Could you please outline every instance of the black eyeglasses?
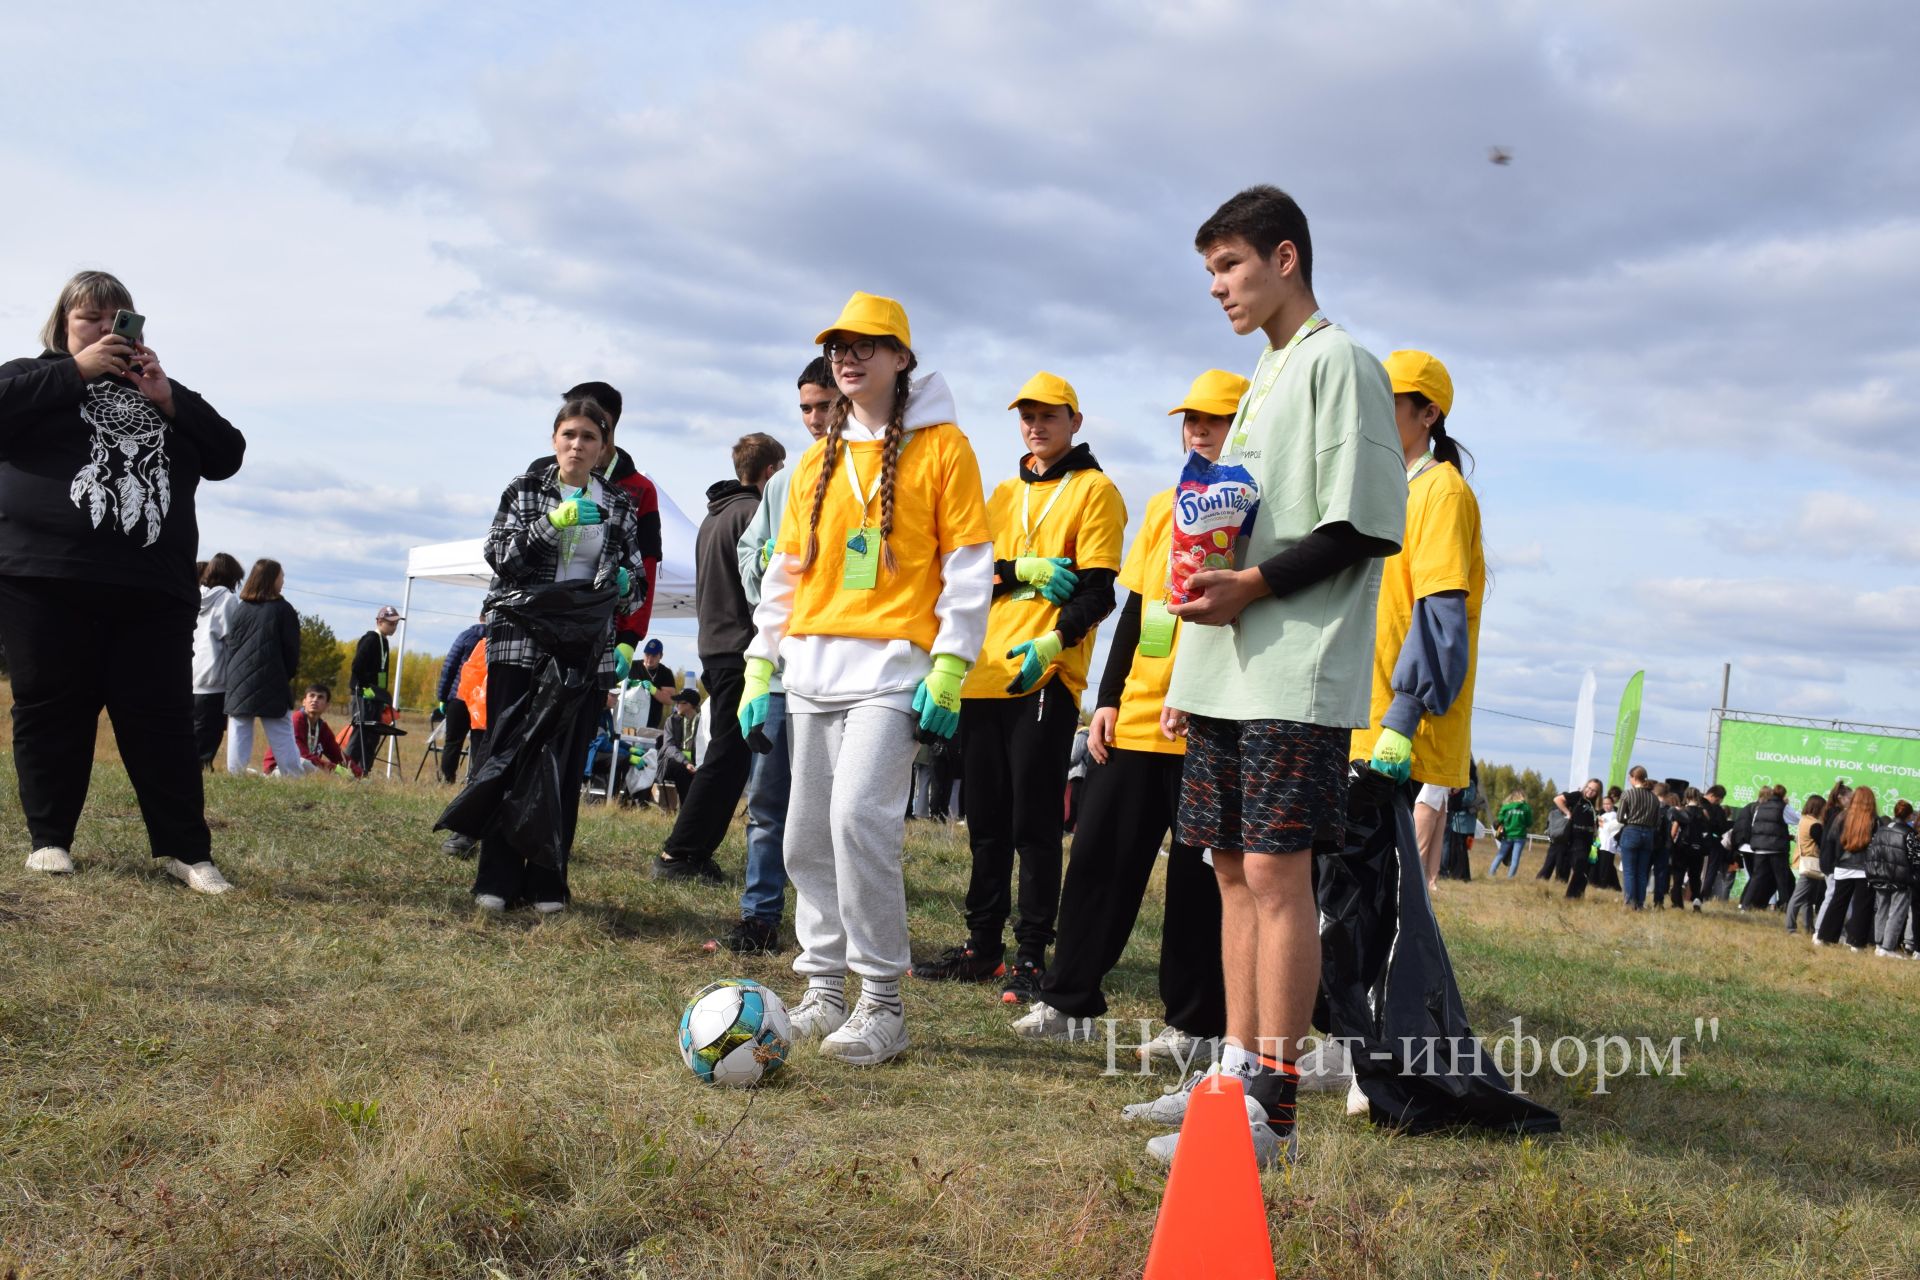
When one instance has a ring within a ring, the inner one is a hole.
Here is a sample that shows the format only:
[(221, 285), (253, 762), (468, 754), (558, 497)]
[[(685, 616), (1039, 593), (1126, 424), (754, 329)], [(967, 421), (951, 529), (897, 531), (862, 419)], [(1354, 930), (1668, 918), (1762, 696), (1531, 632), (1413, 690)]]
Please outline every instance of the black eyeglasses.
[(843, 363), (850, 357), (856, 361), (865, 362), (874, 356), (880, 345), (880, 340), (866, 336), (850, 342), (831, 340), (824, 344), (823, 350), (826, 357), (831, 363)]

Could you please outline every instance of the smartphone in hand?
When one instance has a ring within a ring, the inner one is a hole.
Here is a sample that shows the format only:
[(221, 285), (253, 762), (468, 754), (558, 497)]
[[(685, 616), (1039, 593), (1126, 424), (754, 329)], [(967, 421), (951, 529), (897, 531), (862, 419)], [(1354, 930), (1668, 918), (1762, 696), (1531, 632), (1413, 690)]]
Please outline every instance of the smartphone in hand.
[[(112, 328), (113, 333), (124, 338), (131, 344), (138, 345), (142, 342), (145, 316), (122, 308), (116, 312)], [(144, 372), (143, 363), (136, 361), (130, 365), (131, 371), (137, 374)]]

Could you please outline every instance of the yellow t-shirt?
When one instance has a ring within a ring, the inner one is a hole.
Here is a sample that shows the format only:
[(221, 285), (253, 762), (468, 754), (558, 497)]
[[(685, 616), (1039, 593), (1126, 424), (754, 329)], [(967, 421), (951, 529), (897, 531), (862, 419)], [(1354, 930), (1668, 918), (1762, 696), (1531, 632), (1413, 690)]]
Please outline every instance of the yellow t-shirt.
[[(1018, 476), (1002, 482), (986, 504), (996, 561), (1028, 557), (1069, 557), (1075, 569), (1120, 569), (1126, 519), (1125, 504), (1115, 484), (1101, 471), (1088, 469), (1069, 472), (1057, 481), (1030, 483)], [(1004, 698), (1020, 664), (1005, 657), (1014, 646), (1055, 629), (1061, 610), (1036, 592), (1025, 598), (1014, 589), (995, 597), (990, 608), (986, 642), (963, 690), (964, 698)], [(1093, 644), (1092, 631), (1078, 644), (1065, 650), (1035, 688), (1043, 688), (1056, 675), (1077, 699), (1085, 688)], [(1026, 515), (1032, 524), (1030, 544), (1022, 530), (1023, 496)]]
[[(1149, 657), (1136, 650), (1124, 687), (1114, 730), (1114, 745), (1119, 748), (1179, 755), (1184, 753), (1184, 739), (1169, 740), (1160, 730), (1160, 717), (1179, 644), (1180, 630), (1176, 625), (1172, 650), (1164, 657)], [(1120, 586), (1139, 595), (1144, 606), (1167, 598), (1171, 548), (1173, 488), (1149, 498), (1142, 524), (1130, 548), (1118, 579)]]
[(1370, 759), (1382, 717), (1393, 700), (1392, 675), (1410, 628), (1416, 600), (1443, 591), (1466, 591), (1469, 670), (1458, 695), (1445, 716), (1424, 715), (1413, 738), (1411, 774), (1415, 781), (1453, 788), (1467, 786), (1471, 764), (1470, 725), (1477, 668), (1478, 629), (1485, 586), (1481, 523), (1477, 499), (1456, 467), (1435, 463), (1410, 482), (1403, 549), (1385, 561), (1377, 614), (1369, 728), (1355, 731), (1350, 752), (1355, 759)]
[[(877, 530), (882, 514), (877, 487), (884, 451), (883, 440), (847, 440), (860, 487), (872, 495), (864, 511), (849, 482), (844, 456), (836, 465), (827, 485), (818, 525), (819, 549), (815, 562), (798, 579), (788, 635), (822, 635), (885, 640), (905, 638), (929, 653), (939, 629), (935, 608), (943, 586), (941, 559), (956, 549), (988, 542), (989, 532), (977, 459), (963, 432), (950, 422), (909, 432), (896, 465), (894, 523), (890, 544), (898, 564), (894, 574), (880, 566), (875, 587), (868, 589), (843, 588), (848, 538), (865, 525)], [(813, 497), (824, 461), (826, 440), (811, 445), (794, 468), (776, 550), (797, 559), (805, 554)]]

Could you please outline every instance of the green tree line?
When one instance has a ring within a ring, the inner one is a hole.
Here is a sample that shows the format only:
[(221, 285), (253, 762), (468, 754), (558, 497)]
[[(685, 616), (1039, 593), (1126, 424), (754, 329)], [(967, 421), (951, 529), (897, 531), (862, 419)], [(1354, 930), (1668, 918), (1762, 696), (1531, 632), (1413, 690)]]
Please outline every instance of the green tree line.
[[(301, 614), (300, 659), (296, 674), (296, 696), (310, 683), (325, 683), (333, 690), (335, 703), (344, 706), (349, 695), (349, 678), (352, 658), (359, 636), (342, 640), (323, 619), (315, 615)], [(445, 654), (415, 650), (407, 652), (396, 697), (398, 706), (410, 709), (430, 709), (435, 700), (433, 695)]]

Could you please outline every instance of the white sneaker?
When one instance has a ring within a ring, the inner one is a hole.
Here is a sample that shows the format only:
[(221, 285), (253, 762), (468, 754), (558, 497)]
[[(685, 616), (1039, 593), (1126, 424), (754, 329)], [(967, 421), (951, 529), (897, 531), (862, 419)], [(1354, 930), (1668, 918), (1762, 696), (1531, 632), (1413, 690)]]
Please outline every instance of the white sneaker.
[(567, 904), (562, 901), (537, 901), (532, 904), (534, 912), (544, 916), (557, 914), (566, 911)]
[(891, 1060), (907, 1048), (909, 1041), (904, 1025), (904, 1014), (863, 996), (842, 1025), (823, 1039), (820, 1050), (823, 1055), (854, 1065), (876, 1065)]
[(484, 911), (495, 913), (503, 913), (506, 909), (506, 902), (503, 896), (490, 894), (476, 894), (473, 901), (477, 907)]
[[(1297, 1164), (1299, 1157), (1298, 1128), (1290, 1129), (1284, 1139), (1265, 1122), (1265, 1114), (1262, 1110), (1259, 1118), (1255, 1119), (1250, 1112), (1249, 1121), (1257, 1167), (1265, 1169)], [(1163, 1166), (1171, 1166), (1180, 1135), (1176, 1132), (1149, 1139), (1146, 1146), (1148, 1155)], [(1250, 1106), (1257, 1107), (1250, 1098)]]
[(1350, 1056), (1345, 1046), (1337, 1040), (1323, 1040), (1316, 1048), (1301, 1056), (1295, 1064), (1300, 1072), (1299, 1089), (1306, 1091), (1334, 1091), (1349, 1088), (1354, 1078)]
[(836, 1031), (850, 1019), (843, 995), (828, 988), (810, 986), (799, 1002), (789, 1013), (790, 1028), (795, 1042), (821, 1038)]
[(1089, 1018), (1076, 1018), (1063, 1013), (1046, 1002), (1036, 1000), (1025, 1013), (1011, 1024), (1012, 1031), (1021, 1037), (1071, 1042), (1093, 1040), (1094, 1019)]
[(33, 851), (27, 859), (25, 865), (28, 870), (52, 874), (71, 874), (74, 870), (74, 864), (68, 851), (63, 848), (50, 846)]
[(223, 894), (233, 887), (210, 860), (188, 865), (176, 859), (169, 859), (165, 868), (167, 873), (182, 881), (196, 892), (211, 895)]
[(1156, 1036), (1138, 1046), (1137, 1053), (1141, 1062), (1151, 1068), (1162, 1058), (1182, 1068), (1195, 1061), (1196, 1057), (1212, 1057), (1210, 1040), (1194, 1036), (1168, 1023)]
[(1346, 1114), (1351, 1117), (1367, 1117), (1370, 1113), (1370, 1103), (1355, 1079), (1349, 1085), (1345, 1104)]
[(1893, 957), (1895, 953), (1889, 951), (1882, 946), (1876, 945), (1874, 949), (1874, 955), (1878, 958), (1886, 958)]
[[(1217, 1062), (1204, 1070), (1194, 1072), (1178, 1087), (1149, 1102), (1124, 1105), (1122, 1109), (1122, 1117), (1175, 1128), (1183, 1123), (1189, 1101), (1193, 1091), (1205, 1081), (1223, 1070)], [(1249, 1121), (1264, 1124), (1266, 1117), (1265, 1108), (1248, 1096), (1245, 1100)]]
[(1829, 945), (1830, 944), (1816, 937), (1812, 939), (1812, 947), (1819, 948)]

